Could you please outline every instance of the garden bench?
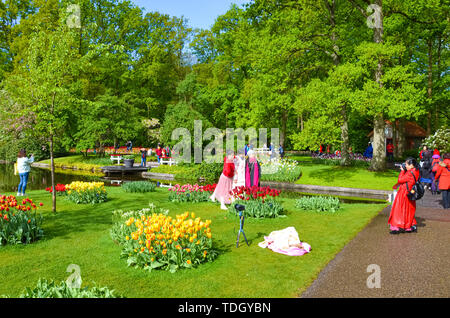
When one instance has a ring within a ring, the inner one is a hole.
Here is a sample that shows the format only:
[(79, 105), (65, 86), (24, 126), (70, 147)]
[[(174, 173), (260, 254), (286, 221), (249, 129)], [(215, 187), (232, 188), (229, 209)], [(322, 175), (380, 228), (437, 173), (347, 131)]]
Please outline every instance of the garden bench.
[(160, 162), (162, 164), (169, 164), (167, 165), (171, 166), (176, 164), (172, 157), (161, 157)]
[(111, 161), (117, 161), (117, 164), (120, 164), (120, 161), (124, 159), (123, 158), (121, 155), (111, 155), (110, 157)]

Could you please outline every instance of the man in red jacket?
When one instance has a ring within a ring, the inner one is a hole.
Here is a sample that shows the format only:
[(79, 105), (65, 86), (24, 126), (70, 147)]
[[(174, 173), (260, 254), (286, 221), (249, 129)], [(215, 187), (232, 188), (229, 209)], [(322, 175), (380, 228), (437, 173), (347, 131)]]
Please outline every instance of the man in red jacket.
[(443, 204), (444, 209), (449, 209), (450, 207), (450, 153), (445, 153), (443, 157), (444, 161), (440, 163), (436, 173), (435, 179), (440, 181), (439, 182), (439, 190), (442, 192)]

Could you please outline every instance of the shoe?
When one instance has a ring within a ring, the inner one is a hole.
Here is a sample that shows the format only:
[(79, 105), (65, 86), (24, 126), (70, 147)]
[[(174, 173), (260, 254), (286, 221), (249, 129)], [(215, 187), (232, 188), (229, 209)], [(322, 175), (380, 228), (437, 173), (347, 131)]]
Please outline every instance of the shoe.
[(228, 210), (228, 209), (225, 205), (221, 205), (221, 209), (224, 210)]
[(397, 230), (392, 230), (388, 233), (393, 234), (398, 234), (401, 232)]
[(417, 233), (417, 227), (415, 226), (413, 226), (409, 229), (411, 230), (405, 230), (405, 233)]
[(17, 195), (17, 197), (21, 196), (21, 193), (17, 193), (16, 197)]

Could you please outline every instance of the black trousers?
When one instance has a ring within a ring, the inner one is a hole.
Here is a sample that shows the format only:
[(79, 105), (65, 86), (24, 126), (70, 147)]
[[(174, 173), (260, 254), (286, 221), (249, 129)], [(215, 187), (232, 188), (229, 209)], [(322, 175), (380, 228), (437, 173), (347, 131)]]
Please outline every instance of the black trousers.
[(442, 194), (443, 201), (443, 205), (444, 209), (449, 209), (450, 207), (450, 190), (441, 190)]

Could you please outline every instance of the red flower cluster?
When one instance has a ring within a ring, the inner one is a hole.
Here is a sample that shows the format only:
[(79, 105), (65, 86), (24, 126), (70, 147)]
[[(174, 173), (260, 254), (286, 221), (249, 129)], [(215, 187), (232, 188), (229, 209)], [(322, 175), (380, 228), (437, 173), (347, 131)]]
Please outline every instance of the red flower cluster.
[(235, 199), (248, 200), (246, 201), (253, 199), (260, 199), (265, 200), (268, 196), (271, 197), (278, 197), (281, 192), (281, 191), (274, 189), (269, 188), (271, 187), (260, 187), (256, 186), (248, 187), (243, 186), (235, 188), (231, 192), (231, 193)]
[(214, 192), (217, 185), (218, 184), (208, 184), (204, 186), (202, 186), (200, 187), (202, 191), (210, 192)]
[[(55, 187), (56, 192), (66, 192), (66, 186), (63, 184), (57, 184)], [(47, 187), (46, 190), (47, 191), (51, 193), (52, 193), (52, 187)]]
[[(37, 210), (37, 205), (30, 199), (29, 198), (23, 199), (22, 204), (18, 204), (16, 197), (12, 195), (8, 196), (4, 195), (0, 196), (0, 220), (2, 217), (4, 221), (9, 221), (9, 218), (7, 213), (11, 211), (12, 212), (14, 216), (14, 209), (19, 212), (20, 211), (29, 211), (32, 209)], [(43, 206), (43, 203), (39, 203), (40, 206)], [(5, 213), (4, 215), (2, 214)]]

